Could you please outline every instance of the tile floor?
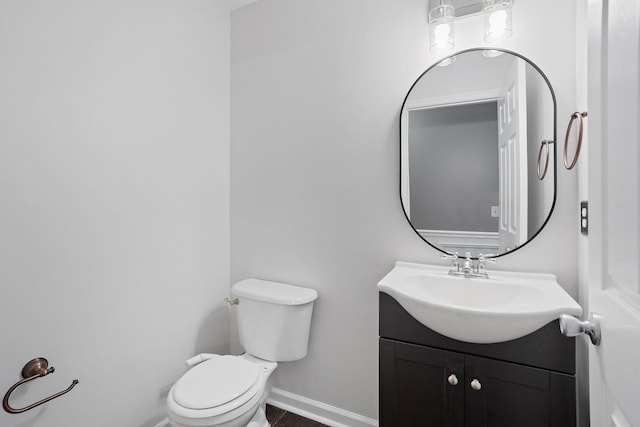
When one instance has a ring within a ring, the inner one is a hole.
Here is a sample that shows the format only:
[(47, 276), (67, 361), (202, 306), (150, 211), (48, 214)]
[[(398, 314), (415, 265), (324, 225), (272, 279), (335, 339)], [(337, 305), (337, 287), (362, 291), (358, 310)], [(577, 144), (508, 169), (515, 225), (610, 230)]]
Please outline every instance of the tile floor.
[(324, 424), (311, 420), (305, 418), (295, 414), (273, 406), (267, 404), (266, 411), (267, 418), (272, 427), (329, 427)]

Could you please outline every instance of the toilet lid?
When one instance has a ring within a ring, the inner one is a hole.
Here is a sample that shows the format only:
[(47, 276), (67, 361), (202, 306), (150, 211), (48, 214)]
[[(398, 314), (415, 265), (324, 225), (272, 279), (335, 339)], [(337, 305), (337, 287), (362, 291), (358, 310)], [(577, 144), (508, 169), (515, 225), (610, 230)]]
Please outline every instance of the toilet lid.
[[(191, 409), (204, 409), (213, 408), (239, 398), (244, 394), (257, 382), (260, 372), (259, 366), (236, 356), (221, 356), (198, 364), (182, 376), (175, 384), (173, 394), (175, 401), (183, 407)], [(243, 396), (243, 400), (249, 400), (253, 395)]]

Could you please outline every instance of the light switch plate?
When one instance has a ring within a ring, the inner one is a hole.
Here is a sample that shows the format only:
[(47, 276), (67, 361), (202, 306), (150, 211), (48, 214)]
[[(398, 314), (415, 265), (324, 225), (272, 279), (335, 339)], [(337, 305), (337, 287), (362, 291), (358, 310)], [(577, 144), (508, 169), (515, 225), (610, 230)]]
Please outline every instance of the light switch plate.
[(499, 206), (491, 206), (491, 217), (499, 217)]

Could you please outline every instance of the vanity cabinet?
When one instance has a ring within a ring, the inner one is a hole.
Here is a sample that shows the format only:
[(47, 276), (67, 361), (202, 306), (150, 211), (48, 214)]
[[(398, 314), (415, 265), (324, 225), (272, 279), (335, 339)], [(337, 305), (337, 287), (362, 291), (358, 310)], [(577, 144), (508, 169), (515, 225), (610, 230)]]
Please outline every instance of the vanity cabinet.
[(413, 319), (395, 300), (386, 294), (380, 292), (380, 331), (379, 354), (380, 380), (380, 426), (489, 427), (572, 427), (576, 425), (575, 352), (575, 339), (565, 337), (560, 334), (557, 322), (553, 322), (528, 336), (504, 343), (488, 344), (472, 344), (450, 339), (434, 332)]

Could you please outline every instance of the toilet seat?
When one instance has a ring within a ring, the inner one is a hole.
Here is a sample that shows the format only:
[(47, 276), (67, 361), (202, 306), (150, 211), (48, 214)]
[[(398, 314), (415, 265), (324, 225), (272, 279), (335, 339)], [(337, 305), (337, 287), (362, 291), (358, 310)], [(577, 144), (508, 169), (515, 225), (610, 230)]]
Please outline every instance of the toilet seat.
[(243, 404), (256, 394), (249, 392), (256, 383), (260, 375), (260, 370), (259, 366), (244, 359), (232, 356), (220, 356), (199, 364), (187, 372), (176, 382), (173, 392), (173, 397), (177, 404), (185, 408), (198, 410), (214, 408), (237, 399), (237, 405)]
[(219, 424), (241, 416), (259, 404), (266, 384), (266, 378), (274, 368), (267, 367), (238, 356), (218, 356), (195, 366), (181, 377), (168, 392), (167, 405), (171, 417), (185, 425), (194, 426), (205, 426)]

